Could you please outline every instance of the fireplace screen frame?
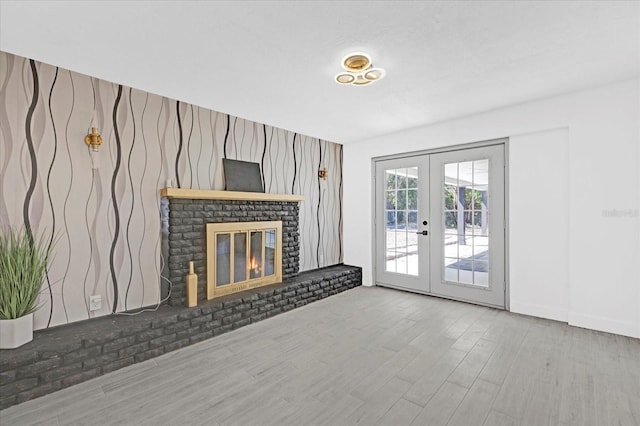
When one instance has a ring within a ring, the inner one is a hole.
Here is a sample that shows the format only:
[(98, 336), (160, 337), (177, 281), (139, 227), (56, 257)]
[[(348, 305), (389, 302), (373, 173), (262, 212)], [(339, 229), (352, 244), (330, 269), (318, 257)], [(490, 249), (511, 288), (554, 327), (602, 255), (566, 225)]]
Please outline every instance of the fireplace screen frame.
[[(260, 221), (254, 222), (210, 223), (206, 224), (207, 254), (207, 299), (211, 299), (261, 286), (282, 282), (282, 221)], [(221, 234), (228, 234), (230, 247), (229, 254), (230, 284), (216, 285), (218, 265), (217, 267), (217, 236)], [(237, 282), (233, 281), (233, 273), (235, 262), (234, 235), (238, 233), (246, 233), (246, 269), (245, 280)], [(250, 256), (251, 246), (250, 241), (252, 232), (262, 232), (262, 242), (261, 277), (251, 278), (250, 269)], [(264, 276), (265, 265), (266, 241), (265, 235), (267, 230), (275, 230), (274, 274)]]

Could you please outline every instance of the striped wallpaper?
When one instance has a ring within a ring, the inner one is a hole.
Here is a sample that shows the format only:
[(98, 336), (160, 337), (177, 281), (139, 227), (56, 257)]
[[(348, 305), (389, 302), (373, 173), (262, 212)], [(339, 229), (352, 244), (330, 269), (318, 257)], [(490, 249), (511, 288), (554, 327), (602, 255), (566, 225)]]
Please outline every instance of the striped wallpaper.
[[(35, 316), (35, 327), (42, 328), (156, 304), (160, 296), (160, 274), (164, 260), (160, 254), (161, 227), (159, 191), (170, 178), (175, 186), (198, 189), (224, 189), (222, 157), (261, 163), (266, 192), (306, 195), (300, 207), (301, 272), (342, 262), (342, 146), (126, 87), (6, 53), (0, 51), (0, 225), (4, 231), (9, 226), (22, 227), (36, 235), (53, 233), (54, 256), (39, 301), (41, 306)], [(98, 153), (93, 156), (83, 141), (93, 122), (105, 141)], [(89, 297), (97, 294), (102, 296), (102, 310), (89, 312)], [(327, 180), (318, 179), (318, 170), (324, 167), (329, 171)]]

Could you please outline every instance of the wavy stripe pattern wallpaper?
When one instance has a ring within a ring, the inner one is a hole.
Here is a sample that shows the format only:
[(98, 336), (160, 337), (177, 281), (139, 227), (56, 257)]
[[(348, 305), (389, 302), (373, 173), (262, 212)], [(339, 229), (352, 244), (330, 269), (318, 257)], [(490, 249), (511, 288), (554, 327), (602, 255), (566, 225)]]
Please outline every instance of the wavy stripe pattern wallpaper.
[[(35, 235), (52, 235), (46, 241), (54, 246), (54, 257), (41, 293), (34, 323), (37, 329), (156, 304), (159, 300), (162, 267), (160, 201), (159, 192), (170, 178), (174, 186), (197, 189), (224, 189), (222, 159), (227, 158), (260, 163), (266, 192), (305, 195), (305, 200), (300, 204), (301, 271), (342, 263), (342, 145), (294, 133), (108, 82), (0, 51), (0, 227), (22, 227)], [(93, 122), (105, 140), (99, 151), (93, 155), (83, 142)], [(90, 295), (102, 295), (102, 310), (89, 312)], [(318, 170), (327, 167), (327, 180), (318, 179)]]

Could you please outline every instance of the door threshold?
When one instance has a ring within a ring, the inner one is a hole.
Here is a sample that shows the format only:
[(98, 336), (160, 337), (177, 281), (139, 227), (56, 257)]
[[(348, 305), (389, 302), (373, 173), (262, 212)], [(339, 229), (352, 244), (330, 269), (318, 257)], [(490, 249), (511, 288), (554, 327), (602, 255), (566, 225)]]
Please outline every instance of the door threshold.
[(433, 297), (441, 299), (449, 300), (491, 308), (501, 310), (508, 311), (504, 306), (485, 304), (470, 300), (461, 299), (429, 292), (419, 290), (390, 284), (376, 282), (375, 285), (376, 286), (417, 294)]

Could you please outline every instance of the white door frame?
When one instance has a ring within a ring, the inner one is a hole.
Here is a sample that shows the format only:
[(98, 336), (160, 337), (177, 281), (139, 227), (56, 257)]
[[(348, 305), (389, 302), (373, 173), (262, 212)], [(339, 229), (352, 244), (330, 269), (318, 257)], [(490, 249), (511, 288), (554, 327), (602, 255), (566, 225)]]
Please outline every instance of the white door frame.
[[(372, 157), (371, 162), (371, 209), (372, 213), (371, 222), (372, 241), (371, 248), (372, 280), (374, 286), (376, 278), (378, 266), (376, 260), (376, 201), (376, 162), (386, 160), (424, 155), (497, 145), (504, 145), (504, 199), (504, 216), (505, 220), (504, 245), (505, 308), (506, 311), (510, 311), (510, 296), (509, 255), (510, 251), (509, 240), (509, 145), (509, 137), (501, 138), (430, 149)], [(436, 295), (431, 295), (434, 297), (440, 297)]]

